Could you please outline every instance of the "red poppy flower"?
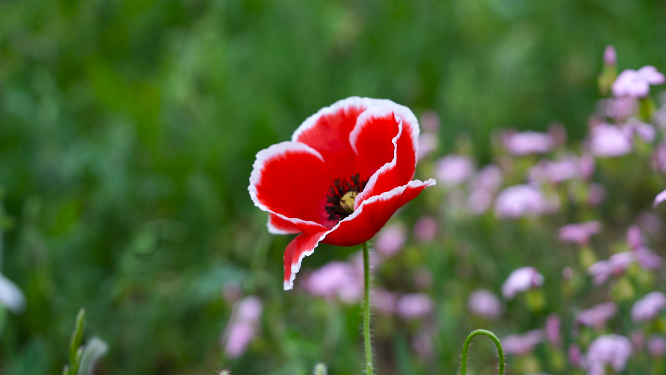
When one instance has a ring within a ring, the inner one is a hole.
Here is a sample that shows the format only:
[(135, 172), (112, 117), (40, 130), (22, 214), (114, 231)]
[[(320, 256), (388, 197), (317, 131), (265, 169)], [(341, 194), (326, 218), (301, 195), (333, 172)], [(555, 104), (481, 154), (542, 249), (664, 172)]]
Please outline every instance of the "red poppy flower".
[(342, 246), (354, 246), (369, 240), (380, 230), (396, 210), (416, 197), (424, 188), (435, 184), (435, 180), (411, 181), (415, 171), (419, 125), (413, 113), (407, 108), (387, 100), (351, 97), (324, 108), (306, 120), (294, 133), (291, 141), (275, 144), (257, 154), (250, 180), (249, 192), (255, 205), (269, 214), (268, 231), (274, 234), (299, 234), (286, 248), (284, 256), (284, 290), (290, 290), (304, 256), (311, 255), (319, 242)]

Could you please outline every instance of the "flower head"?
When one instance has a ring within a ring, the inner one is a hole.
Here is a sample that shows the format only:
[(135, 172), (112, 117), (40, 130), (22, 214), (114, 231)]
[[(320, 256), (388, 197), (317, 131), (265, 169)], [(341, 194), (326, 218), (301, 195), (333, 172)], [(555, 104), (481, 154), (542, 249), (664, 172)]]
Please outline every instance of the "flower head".
[(520, 355), (529, 353), (533, 351), (535, 346), (543, 341), (544, 337), (544, 332), (541, 330), (532, 330), (521, 335), (515, 334), (504, 337), (501, 341), (504, 351), (508, 354)]
[(617, 126), (602, 123), (595, 126), (591, 130), (589, 147), (591, 152), (595, 155), (601, 157), (616, 157), (628, 154), (632, 151), (633, 147), (631, 138), (627, 133)]
[(353, 303), (361, 299), (363, 291), (362, 288), (362, 281), (358, 278), (353, 266), (349, 263), (333, 261), (328, 263), (310, 274), (305, 280), (305, 288), (310, 294), (331, 299), (337, 299), (346, 303)]
[(450, 155), (441, 159), (437, 162), (436, 175), (440, 182), (447, 186), (456, 186), (461, 184), (473, 175), (474, 171), (474, 165), (470, 158), (464, 156), (454, 155)]
[(650, 354), (654, 357), (663, 357), (666, 353), (666, 341), (662, 336), (652, 335), (649, 339), (647, 345), (648, 350)]
[(603, 60), (604, 64), (609, 65), (615, 65), (617, 61), (617, 57), (615, 48), (611, 45), (609, 45), (604, 49)]
[(543, 285), (544, 279), (542, 275), (533, 267), (524, 267), (515, 270), (512, 272), (502, 286), (502, 293), (506, 299), (510, 299), (514, 298), (516, 294), (527, 290), (531, 288)]
[(525, 216), (534, 216), (555, 211), (559, 206), (559, 201), (554, 197), (550, 200), (537, 188), (527, 185), (516, 185), (503, 189), (497, 197), (495, 203), (495, 215), (500, 218), (517, 218)]
[(636, 302), (632, 308), (631, 315), (633, 321), (638, 322), (652, 320), (658, 315), (660, 311), (666, 308), (666, 296), (663, 292), (655, 291), (649, 293), (640, 300)]
[(429, 315), (433, 310), (433, 304), (432, 300), (428, 295), (421, 293), (417, 293), (413, 294), (404, 294), (399, 300), (397, 304), (397, 312), (403, 319), (408, 320), (422, 318)]
[(291, 141), (280, 143), (258, 152), (250, 179), (249, 191), (254, 204), (262, 210), (269, 212), (268, 229), (273, 234), (299, 234), (286, 248), (284, 258), (284, 289), (291, 289), (304, 257), (311, 254), (320, 242), (343, 246), (359, 245), (373, 237), (384, 225), (397, 209), (416, 197), (424, 188), (436, 184), (432, 179), (425, 182), (411, 181), (417, 160), (419, 128), (416, 118), (409, 109), (387, 100), (351, 97), (324, 108), (306, 120), (294, 133)]
[(577, 224), (570, 224), (560, 228), (559, 233), (559, 239), (564, 242), (568, 242), (575, 243), (579, 245), (584, 245), (588, 242), (590, 237), (595, 234), (599, 233), (601, 230), (601, 223), (598, 221), (588, 221), (588, 222)]
[(556, 313), (552, 313), (547, 317), (545, 327), (545, 332), (546, 336), (551, 343), (555, 345), (560, 345), (562, 341), (561, 336), (561, 319)]
[(608, 260), (599, 261), (591, 265), (588, 269), (588, 273), (594, 277), (593, 281), (595, 285), (600, 285), (607, 281), (611, 275), (619, 276), (636, 261), (636, 256), (635, 252), (625, 252), (612, 255)]
[(541, 154), (549, 152), (554, 147), (555, 143), (553, 137), (549, 134), (530, 131), (524, 132), (515, 132), (505, 135), (503, 139), (503, 143), (504, 147), (510, 154), (518, 156), (533, 154)]
[(597, 305), (589, 309), (583, 310), (578, 314), (576, 321), (584, 325), (593, 327), (599, 329), (603, 328), (606, 324), (607, 320), (614, 316), (617, 312), (617, 306), (612, 302), (605, 302)]
[(626, 337), (614, 334), (599, 336), (590, 344), (586, 358), (588, 369), (588, 374), (599, 375), (604, 375), (606, 366), (610, 366), (617, 372), (622, 371), (625, 367), (628, 360), (634, 352), (630, 341)]
[(395, 223), (384, 228), (380, 231), (374, 244), (374, 246), (381, 255), (386, 256), (391, 256), (398, 252), (402, 248), (406, 241), (407, 237), (406, 229), (403, 224)]
[(235, 305), (234, 310), (230, 319), (223, 339), (225, 352), (229, 357), (234, 358), (243, 354), (256, 333), (259, 319), (262, 311), (262, 303), (257, 297), (249, 296), (240, 301)]
[(660, 85), (664, 83), (664, 75), (658, 71), (654, 66), (645, 66), (637, 71), (628, 69), (620, 73), (611, 87), (613, 94), (617, 97), (627, 96), (636, 97), (644, 97), (648, 95), (650, 85)]
[(438, 224), (436, 219), (432, 216), (424, 215), (418, 219), (414, 226), (414, 235), (417, 241), (422, 242), (428, 242), (433, 240), (437, 234), (438, 228)]
[(468, 307), (471, 313), (485, 318), (492, 319), (498, 318), (502, 311), (502, 306), (498, 297), (490, 291), (483, 289), (478, 289), (471, 294), (468, 299)]

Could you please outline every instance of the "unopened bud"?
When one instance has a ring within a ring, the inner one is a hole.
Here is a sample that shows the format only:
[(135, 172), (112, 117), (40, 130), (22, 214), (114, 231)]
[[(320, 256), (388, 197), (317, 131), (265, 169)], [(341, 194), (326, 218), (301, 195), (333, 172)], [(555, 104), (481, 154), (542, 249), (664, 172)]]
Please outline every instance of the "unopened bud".
[(608, 45), (605, 50), (603, 56), (603, 61), (605, 65), (612, 65), (612, 66), (616, 65), (617, 61), (617, 57), (615, 48), (611, 45)]

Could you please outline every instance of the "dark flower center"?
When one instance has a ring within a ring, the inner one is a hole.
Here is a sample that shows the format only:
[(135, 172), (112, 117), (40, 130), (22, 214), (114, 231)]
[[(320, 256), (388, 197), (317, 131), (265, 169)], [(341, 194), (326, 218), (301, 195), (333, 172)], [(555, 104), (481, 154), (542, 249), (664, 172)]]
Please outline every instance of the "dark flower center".
[(325, 208), (329, 221), (338, 221), (345, 218), (354, 212), (355, 199), (358, 194), (363, 191), (368, 181), (360, 181), (360, 174), (357, 174), (350, 177), (351, 182), (344, 178), (335, 180), (334, 185), (329, 188), (329, 194), (327, 194), (327, 201)]

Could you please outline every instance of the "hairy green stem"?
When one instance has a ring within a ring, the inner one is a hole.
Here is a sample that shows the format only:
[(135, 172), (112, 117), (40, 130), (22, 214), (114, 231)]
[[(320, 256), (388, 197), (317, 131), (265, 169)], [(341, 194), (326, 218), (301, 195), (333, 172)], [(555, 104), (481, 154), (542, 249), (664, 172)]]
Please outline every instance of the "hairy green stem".
[(499, 375), (504, 375), (504, 355), (502, 347), (499, 339), (491, 332), (486, 330), (479, 329), (470, 333), (467, 338), (464, 344), (463, 349), (462, 355), (461, 370), (460, 375), (466, 375), (467, 354), (469, 346), (473, 338), (478, 335), (485, 335), (491, 338), (494, 342), (496, 346), (498, 354), (499, 360)]
[(363, 326), (364, 340), (366, 363), (366, 375), (372, 375), (373, 371), (372, 353), (370, 329), (370, 266), (368, 245), (366, 241), (363, 245), (364, 277), (364, 294), (363, 317)]

